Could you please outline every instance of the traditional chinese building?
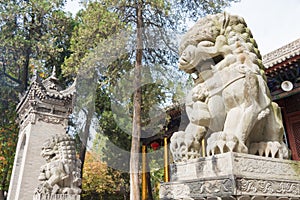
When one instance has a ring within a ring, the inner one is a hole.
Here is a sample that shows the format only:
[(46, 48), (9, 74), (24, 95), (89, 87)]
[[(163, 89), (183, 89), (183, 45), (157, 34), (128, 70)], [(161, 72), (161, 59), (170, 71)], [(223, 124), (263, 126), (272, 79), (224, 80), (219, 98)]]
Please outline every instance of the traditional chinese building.
[(282, 112), (285, 129), (286, 140), (291, 150), (293, 160), (300, 160), (300, 38), (286, 45), (263, 56), (263, 63), (266, 68), (265, 72), (267, 77), (267, 83), (270, 90), (273, 101), (277, 102), (281, 108)]

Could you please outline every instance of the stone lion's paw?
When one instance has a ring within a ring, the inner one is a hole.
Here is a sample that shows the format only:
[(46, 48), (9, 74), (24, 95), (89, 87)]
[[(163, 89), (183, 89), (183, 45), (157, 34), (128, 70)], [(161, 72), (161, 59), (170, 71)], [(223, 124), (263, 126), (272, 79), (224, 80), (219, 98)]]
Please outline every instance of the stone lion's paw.
[(250, 146), (250, 154), (251, 154), (268, 157), (276, 158), (285, 159), (289, 158), (290, 154), (290, 153), (288, 149), (284, 143), (280, 143), (276, 141), (267, 141), (269, 142), (264, 142), (252, 143)]
[(240, 141), (236, 136), (222, 132), (216, 132), (212, 134), (211, 135), (207, 141), (207, 146), (206, 150), (207, 152), (207, 156), (229, 152), (233, 152), (246, 153), (248, 152), (248, 148), (241, 142)]

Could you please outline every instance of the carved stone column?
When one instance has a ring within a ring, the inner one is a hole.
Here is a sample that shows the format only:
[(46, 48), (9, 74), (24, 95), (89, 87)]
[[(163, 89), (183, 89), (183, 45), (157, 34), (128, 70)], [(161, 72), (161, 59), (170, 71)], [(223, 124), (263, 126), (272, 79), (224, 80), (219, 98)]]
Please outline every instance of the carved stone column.
[(35, 188), (39, 185), (38, 177), (40, 173), (40, 167), (44, 165), (46, 162), (40, 155), (43, 143), (56, 134), (61, 133), (66, 133), (66, 129), (68, 122), (68, 118), (72, 111), (72, 106), (73, 96), (75, 89), (75, 84), (66, 90), (62, 90), (55, 75), (55, 68), (52, 75), (48, 78), (42, 81), (37, 75), (33, 78), (32, 82), (28, 90), (22, 98), (17, 108), (19, 119), (20, 128), (17, 147), (12, 175), (8, 195), (8, 200), (32, 200)]

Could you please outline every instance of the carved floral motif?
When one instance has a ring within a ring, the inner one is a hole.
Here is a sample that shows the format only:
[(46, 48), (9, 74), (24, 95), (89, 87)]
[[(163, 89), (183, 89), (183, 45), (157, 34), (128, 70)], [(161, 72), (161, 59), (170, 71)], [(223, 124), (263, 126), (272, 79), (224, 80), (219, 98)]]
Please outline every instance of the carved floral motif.
[(189, 186), (191, 190), (191, 196), (195, 197), (199, 196), (203, 196), (203, 194), (207, 195), (214, 194), (214, 195), (219, 194), (232, 193), (233, 191), (233, 181), (230, 179), (224, 179), (222, 180), (204, 181), (200, 181), (189, 184)]
[(277, 196), (284, 195), (300, 195), (300, 184), (298, 183), (289, 182), (277, 181), (262, 180), (248, 179), (239, 179), (238, 181), (238, 185), (239, 189), (243, 192), (254, 193), (268, 195), (272, 194), (273, 195), (279, 195)]

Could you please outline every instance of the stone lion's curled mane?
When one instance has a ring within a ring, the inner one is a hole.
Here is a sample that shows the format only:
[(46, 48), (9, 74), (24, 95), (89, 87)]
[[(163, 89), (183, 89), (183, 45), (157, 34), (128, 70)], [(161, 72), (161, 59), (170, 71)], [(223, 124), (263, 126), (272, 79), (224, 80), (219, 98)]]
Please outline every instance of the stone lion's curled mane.
[(188, 45), (192, 45), (197, 46), (200, 42), (205, 41), (209, 41), (215, 43), (218, 36), (222, 35), (226, 37), (228, 46), (231, 46), (232, 49), (241, 49), (242, 52), (247, 51), (256, 55), (255, 65), (256, 63), (262, 71), (264, 68), (261, 61), (262, 57), (258, 49), (256, 41), (253, 38), (253, 36), (245, 21), (241, 16), (230, 15), (225, 12), (214, 15), (210, 15), (197, 21), (195, 25), (191, 28), (188, 31), (182, 38), (179, 50), (179, 54), (181, 55), (183, 51)]

